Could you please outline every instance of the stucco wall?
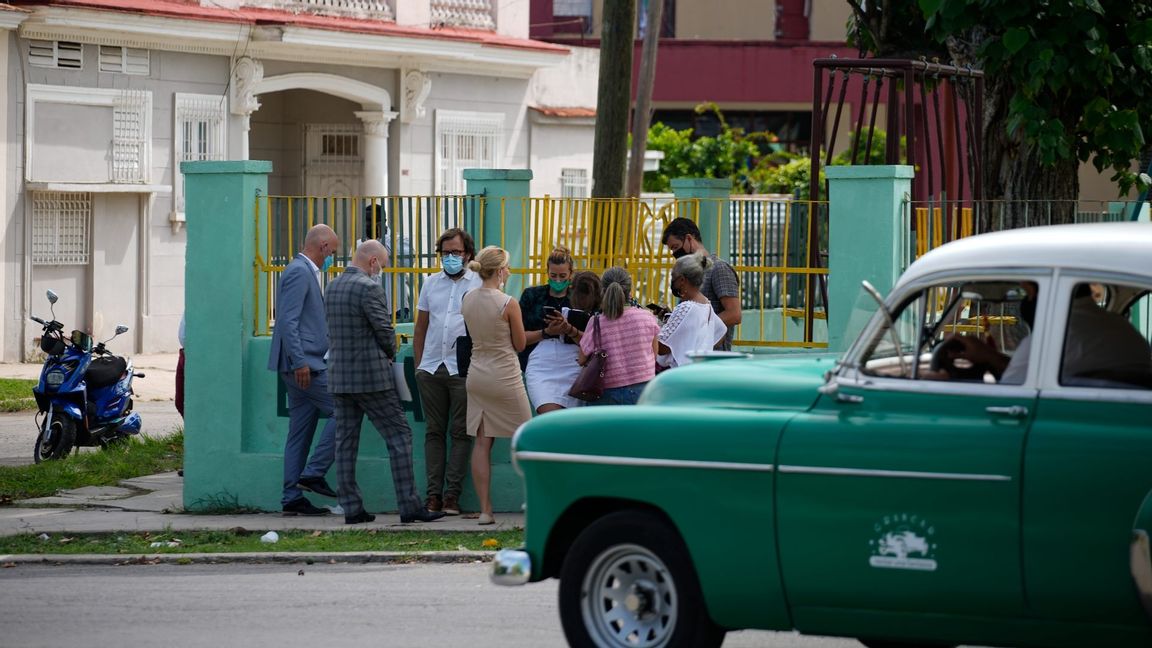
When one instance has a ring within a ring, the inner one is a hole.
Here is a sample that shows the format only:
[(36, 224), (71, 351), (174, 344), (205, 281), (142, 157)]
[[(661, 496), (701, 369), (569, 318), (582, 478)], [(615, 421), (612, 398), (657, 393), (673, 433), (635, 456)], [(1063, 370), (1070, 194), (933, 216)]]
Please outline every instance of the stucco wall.
[(825, 41), (844, 42), (846, 37), (846, 26), (848, 19), (852, 12), (850, 7), (845, 0), (812, 0), (809, 20), (810, 30), (810, 40), (817, 41)]
[(8, 305), (0, 314), (0, 360), (7, 362), (18, 360), (18, 350), (23, 316), (20, 307), (23, 303), (22, 246), (23, 224), (16, 211), (18, 200), (16, 145), (13, 140), (16, 132), (18, 111), (16, 105), (19, 77), (10, 63), (16, 60), (16, 39), (8, 30), (0, 29), (0, 70), (6, 70), (5, 80), (0, 85), (0, 179), (0, 236), (0, 303)]
[(774, 40), (776, 10), (775, 1), (755, 0), (725, 0), (721, 8), (712, 0), (678, 0), (676, 4), (676, 39), (729, 40)]
[(594, 131), (594, 125), (590, 123), (573, 125), (550, 123), (531, 123), (531, 160), (530, 167), (534, 173), (531, 183), (531, 196), (550, 195), (554, 197), (561, 197), (561, 170), (567, 168), (585, 169), (588, 183), (585, 195), (590, 197), (592, 174), (592, 154)]
[(528, 163), (528, 142), (526, 124), (526, 107), (528, 92), (528, 80), (490, 77), (479, 77), (442, 73), (429, 73), (433, 85), (425, 105), (427, 114), (411, 123), (400, 125), (405, 155), (400, 161), (398, 190), (401, 195), (426, 195), (434, 193), (435, 171), (435, 119), (437, 110), (470, 111), (503, 114), (502, 144), (497, 165), (502, 168), (525, 168)]

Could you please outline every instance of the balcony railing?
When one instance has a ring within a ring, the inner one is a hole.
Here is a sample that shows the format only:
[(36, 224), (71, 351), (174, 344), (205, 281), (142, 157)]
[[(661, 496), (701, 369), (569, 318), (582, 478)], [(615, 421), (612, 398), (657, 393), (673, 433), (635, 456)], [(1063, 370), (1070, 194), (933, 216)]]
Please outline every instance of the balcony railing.
[(395, 20), (388, 2), (384, 0), (244, 0), (244, 6), (284, 10), (296, 12), (303, 12), (324, 15), (329, 15), (388, 21)]
[(471, 29), (495, 30), (495, 23), (490, 0), (431, 0), (431, 22), (433, 26), (455, 27)]

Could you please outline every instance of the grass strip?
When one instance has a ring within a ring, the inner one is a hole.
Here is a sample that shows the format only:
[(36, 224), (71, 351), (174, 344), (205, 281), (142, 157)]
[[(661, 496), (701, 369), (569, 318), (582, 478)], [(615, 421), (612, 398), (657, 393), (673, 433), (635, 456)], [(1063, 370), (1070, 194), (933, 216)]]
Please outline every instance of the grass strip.
[(84, 534), (50, 534), (46, 540), (39, 533), (0, 537), (0, 554), (152, 554), (269, 552), (288, 553), (354, 552), (359, 551), (416, 553), (429, 551), (492, 550), (522, 546), (524, 535), (522, 530), (479, 532), (398, 531), (371, 529), (348, 530), (280, 531), (277, 543), (261, 543), (262, 531), (232, 530), (219, 530)]
[(32, 393), (32, 388), (37, 384), (37, 380), (24, 379), (0, 378), (0, 412), (16, 412), (34, 410), (36, 406)]
[[(137, 436), (97, 451), (70, 455), (64, 459), (23, 466), (0, 466), (0, 503), (9, 503), (14, 500), (51, 496), (63, 490), (89, 486), (102, 486), (115, 485), (125, 479), (175, 470), (183, 464), (183, 431), (160, 437)], [(35, 439), (30, 437), (28, 450), (31, 455)]]

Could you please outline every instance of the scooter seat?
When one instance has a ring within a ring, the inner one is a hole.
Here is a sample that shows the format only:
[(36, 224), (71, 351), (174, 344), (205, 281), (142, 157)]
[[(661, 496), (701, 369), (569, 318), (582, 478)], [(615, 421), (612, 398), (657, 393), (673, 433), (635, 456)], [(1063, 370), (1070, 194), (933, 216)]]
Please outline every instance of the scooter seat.
[(127, 369), (127, 362), (124, 358), (117, 356), (103, 356), (105, 357), (94, 358), (85, 372), (85, 380), (89, 390), (114, 384), (118, 381)]

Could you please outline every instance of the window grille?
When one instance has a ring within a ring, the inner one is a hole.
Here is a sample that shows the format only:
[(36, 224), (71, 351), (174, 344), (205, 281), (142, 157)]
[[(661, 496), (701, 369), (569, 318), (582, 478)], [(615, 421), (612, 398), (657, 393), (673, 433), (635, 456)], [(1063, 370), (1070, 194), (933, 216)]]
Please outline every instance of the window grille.
[(34, 265), (82, 265), (88, 263), (90, 254), (89, 235), (92, 211), (92, 193), (30, 192), (32, 203), (32, 261)]
[(114, 182), (144, 182), (146, 178), (147, 164), (147, 122), (150, 97), (145, 91), (125, 90), (114, 102), (114, 132), (112, 156), (112, 176)]
[(212, 95), (176, 93), (175, 98), (175, 165), (174, 174), (177, 179), (174, 188), (175, 212), (184, 213), (184, 179), (180, 169), (180, 163), (186, 161), (213, 161), (225, 159), (226, 145), (226, 109), (222, 96)]
[(146, 49), (101, 45), (99, 49), (99, 68), (101, 72), (115, 72), (133, 75), (148, 75), (150, 71), (150, 52)]
[(365, 19), (392, 21), (393, 15), (389, 2), (382, 0), (243, 0), (242, 5), (254, 7), (264, 7), (291, 11), (295, 13), (304, 12), (326, 15), (348, 16)]
[(436, 185), (439, 194), (452, 195), (465, 193), (466, 187), (463, 177), (463, 170), (469, 168), (494, 168), (498, 166), (503, 114), (436, 110), (436, 136), (437, 180)]
[(578, 16), (591, 18), (593, 13), (593, 5), (592, 0), (553, 0), (553, 16), (569, 17)]
[(566, 168), (561, 170), (561, 198), (586, 198), (588, 195), (588, 181), (586, 169), (574, 168)]
[(83, 69), (83, 48), (81, 43), (62, 41), (29, 40), (29, 64), (38, 67), (44, 67), (70, 69)]

